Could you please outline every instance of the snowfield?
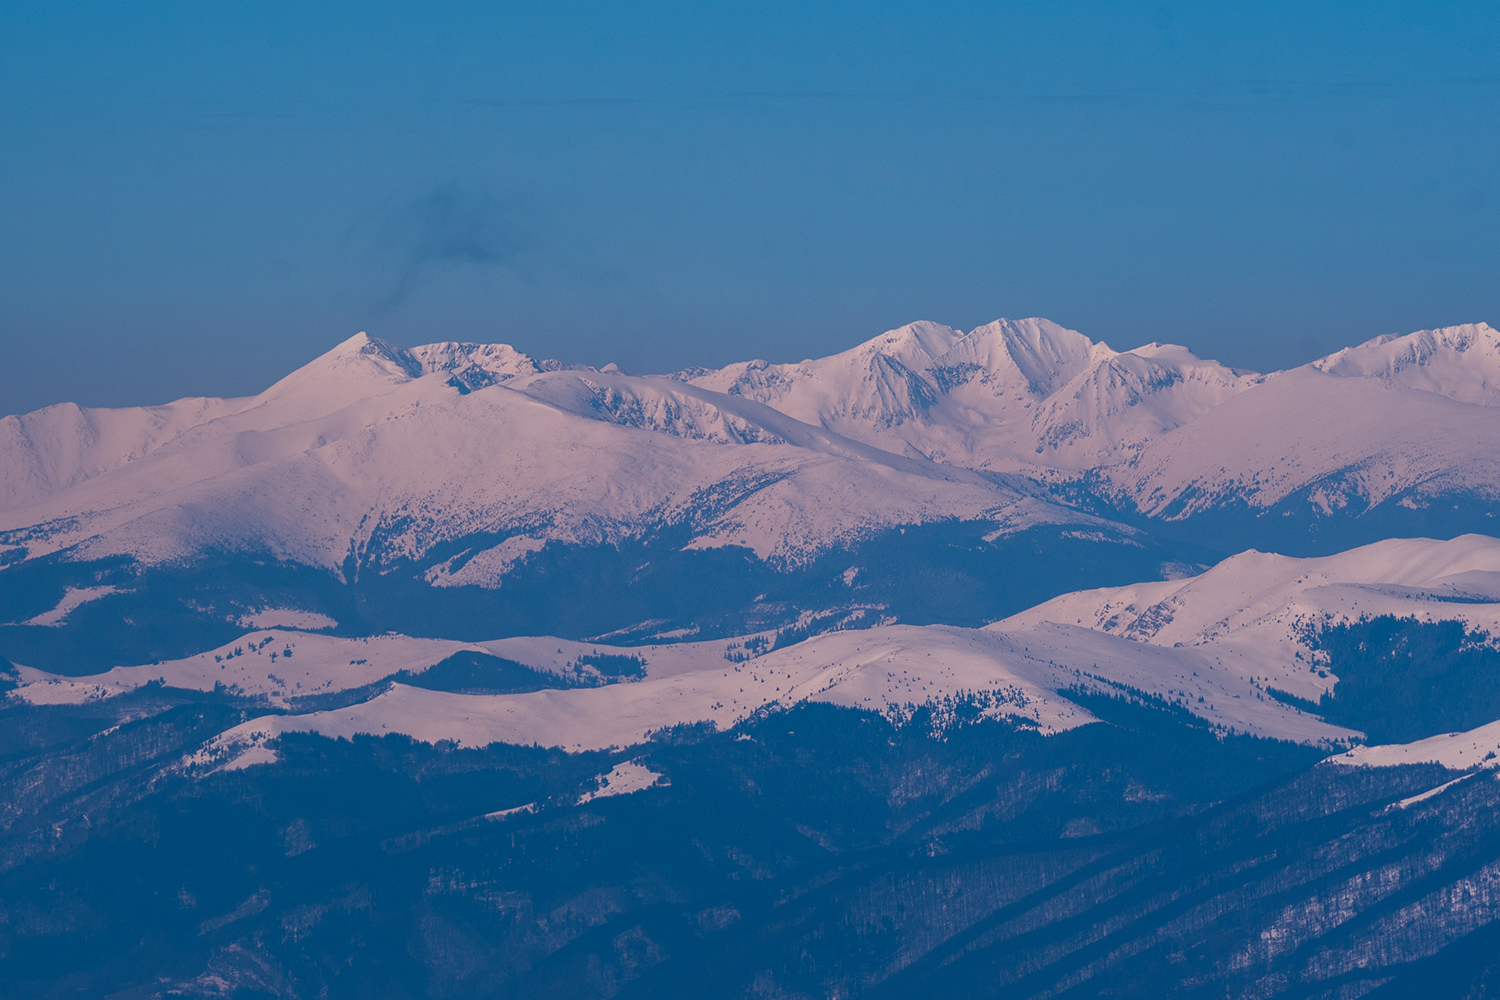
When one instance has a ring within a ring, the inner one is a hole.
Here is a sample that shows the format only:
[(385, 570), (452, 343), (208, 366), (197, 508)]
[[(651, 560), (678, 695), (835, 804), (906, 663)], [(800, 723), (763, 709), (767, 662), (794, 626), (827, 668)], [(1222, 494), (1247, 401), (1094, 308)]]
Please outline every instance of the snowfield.
[[(692, 547), (742, 546), (779, 565), (797, 565), (839, 543), (897, 526), (960, 519), (991, 521), (1001, 533), (1047, 523), (1104, 524), (1044, 499), (1034, 486), (881, 450), (801, 422), (751, 400), (709, 392), (673, 379), (572, 371), (513, 374), (510, 355), (501, 356), (504, 380), (476, 388), (446, 370), (427, 371), (411, 352), (359, 335), (253, 398), (128, 411), (82, 411), (66, 405), (0, 421), (0, 539), (34, 558), (67, 549), (76, 560), (128, 555), (149, 566), (177, 562), (211, 551), (251, 552), (342, 573), (347, 566), (422, 559), (441, 543), (474, 536), (495, 538), (480, 550), (468, 550), (428, 571), (429, 584), (498, 586), (508, 570), (550, 541), (608, 544), (669, 524), (689, 527)], [(449, 363), (459, 354), (493, 364), (498, 355), (484, 347), (441, 345), (417, 353)]]
[[(1416, 510), (1442, 496), (1500, 497), (1500, 333), (1482, 324), (1382, 337), (1293, 370), (1261, 376), (1154, 343), (1122, 353), (1043, 319), (1000, 320), (969, 332), (917, 322), (828, 358), (641, 376), (535, 360), (507, 346), (445, 343), (405, 349), (359, 334), (252, 398), (183, 400), (159, 407), (96, 411), (66, 404), (0, 421), (0, 572), (51, 555), (78, 562), (122, 556), (143, 566), (184, 566), (214, 554), (239, 553), (317, 568), (341, 580), (406, 564), (430, 588), (497, 588), (552, 543), (609, 546), (671, 527), (685, 550), (741, 547), (777, 569), (795, 568), (838, 546), (911, 525), (983, 521), (995, 539), (1041, 525), (1064, 526), (1075, 539), (1140, 539), (1142, 532), (1066, 506), (1043, 485), (1079, 487), (1158, 519), (1296, 501), (1327, 516), (1388, 504)], [(17, 697), (44, 704), (112, 697), (149, 683), (249, 697), (286, 713), (248, 720), (205, 752), (204, 766), (271, 760), (267, 742), (282, 732), (387, 733), (473, 745), (497, 741), (588, 749), (632, 746), (667, 726), (708, 723), (725, 729), (756, 713), (813, 700), (904, 716), (925, 705), (940, 714), (975, 708), (1054, 732), (1095, 721), (1068, 692), (1130, 693), (1161, 699), (1221, 729), (1342, 748), (1360, 737), (1282, 703), (1268, 689), (1314, 702), (1336, 683), (1308, 640), (1322, 624), (1384, 614), (1451, 620), (1500, 634), (1500, 540), (1470, 534), (1450, 540), (1395, 539), (1312, 560), (1246, 550), (1197, 576), (1066, 594), (982, 629), (900, 625), (825, 634), (753, 657), (774, 635), (628, 648), (539, 636), (474, 642), (396, 635), (337, 637), (334, 617), (274, 601), (229, 617), (249, 631), (229, 644), (184, 658), (69, 679), (21, 666)], [(523, 694), (453, 694), (399, 683), (460, 652), (494, 655), (558, 678), (559, 687)], [(54, 607), (5, 626), (55, 633), (131, 584), (68, 585)], [(595, 687), (568, 687), (569, 671), (594, 654), (640, 657), (645, 676)], [(343, 707), (310, 712), (318, 697), (344, 692)]]
[(210, 551), (252, 552), (333, 571), (422, 559), (448, 541), (490, 538), (424, 570), (428, 585), (493, 587), (551, 541), (608, 545), (670, 524), (688, 527), (690, 549), (740, 545), (778, 566), (799, 566), (829, 549), (894, 527), (952, 520), (992, 521), (1000, 535), (1042, 524), (1107, 524), (1052, 500), (1036, 483), (1085, 482), (1112, 502), (1169, 520), (1232, 506), (1256, 511), (1293, 500), (1318, 514), (1357, 513), (1389, 501), (1415, 511), (1455, 493), (1493, 499), (1500, 493), (1500, 335), (1484, 323), (1380, 338), (1290, 371), (1262, 375), (1228, 368), (1173, 345), (1150, 344), (1122, 353), (1043, 319), (1000, 320), (966, 333), (934, 323), (913, 323), (832, 357), (789, 364), (742, 362), (719, 370), (639, 377), (534, 360), (506, 345), (434, 344), (408, 350), (359, 334), (252, 398), (184, 400), (158, 407), (98, 411), (66, 404), (0, 420), (0, 552), (9, 561), (67, 550), (77, 560), (127, 555), (149, 566), (188, 560)]
[[(152, 681), (206, 692), (220, 686), (294, 712), (252, 719), (224, 735), (216, 746), (259, 747), (283, 732), (306, 731), (335, 737), (399, 732), (428, 742), (537, 744), (584, 750), (631, 746), (670, 726), (705, 723), (726, 729), (754, 714), (811, 700), (871, 710), (899, 718), (927, 705), (941, 717), (966, 703), (987, 714), (1014, 717), (1047, 733), (1095, 721), (1068, 692), (1148, 695), (1192, 713), (1218, 729), (1338, 747), (1361, 738), (1271, 697), (1269, 687), (1314, 701), (1338, 681), (1318, 666), (1310, 630), (1325, 624), (1384, 614), (1463, 622), (1472, 629), (1500, 632), (1500, 540), (1469, 535), (1452, 541), (1390, 540), (1324, 558), (1298, 559), (1247, 551), (1196, 577), (1069, 594), (982, 629), (897, 625), (828, 633), (753, 657), (748, 651), (769, 646), (770, 635), (690, 643), (620, 647), (537, 636), (471, 643), (393, 635), (355, 639), (272, 629), (187, 659), (70, 680), (21, 667), (19, 697), (38, 704), (111, 696)], [(588, 655), (637, 656), (644, 677), (595, 687), (562, 687), (520, 694), (454, 694), (389, 682), (359, 704), (296, 714), (297, 698), (365, 687), (422, 671), (461, 650), (503, 657), (560, 679)]]
[(992, 630), (1027, 629), (1046, 623), (1076, 626), (1154, 646), (1211, 651), (1216, 661), (1263, 689), (1269, 686), (1315, 702), (1337, 682), (1331, 675), (1320, 676), (1309, 639), (1310, 630), (1321, 625), (1383, 615), (1464, 622), (1469, 629), (1500, 634), (1500, 539), (1468, 534), (1452, 540), (1390, 539), (1328, 557), (1301, 559), (1253, 551), (1237, 554), (1196, 577), (1067, 594), (987, 627)]
[(1472, 768), (1500, 768), (1500, 720), (1468, 731), (1435, 736), (1405, 744), (1354, 747), (1345, 753), (1330, 758), (1324, 763), (1371, 767), (1385, 767), (1424, 763), (1435, 763), (1454, 770), (1466, 770)]

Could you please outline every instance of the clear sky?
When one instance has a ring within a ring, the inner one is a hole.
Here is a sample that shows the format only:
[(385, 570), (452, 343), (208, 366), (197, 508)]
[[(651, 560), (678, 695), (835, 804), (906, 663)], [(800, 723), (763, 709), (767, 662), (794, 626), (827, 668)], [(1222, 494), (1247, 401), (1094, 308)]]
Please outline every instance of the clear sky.
[(1500, 325), (1500, 5), (1490, 3), (645, 3), (7, 3), (0, 12), (0, 414), (68, 400), (111, 406), (253, 392), (359, 329), (406, 345), (448, 339), (504, 341), (536, 355), (642, 371), (826, 355), (915, 318), (968, 328), (1000, 316), (1044, 315), (1121, 349), (1158, 339), (1246, 368), (1282, 368), (1376, 335), (1481, 319)]

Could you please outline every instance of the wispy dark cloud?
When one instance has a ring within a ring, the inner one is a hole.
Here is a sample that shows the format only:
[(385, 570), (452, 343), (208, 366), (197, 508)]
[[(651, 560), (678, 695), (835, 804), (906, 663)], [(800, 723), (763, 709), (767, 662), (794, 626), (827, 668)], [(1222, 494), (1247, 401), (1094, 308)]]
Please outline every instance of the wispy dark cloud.
[(502, 270), (524, 277), (524, 259), (535, 247), (534, 237), (517, 221), (515, 208), (488, 191), (449, 184), (437, 188), (388, 212), (375, 228), (375, 256), (394, 268), (390, 289), (381, 302), (380, 312), (389, 312), (403, 303), (422, 282), (436, 273), (465, 269)]

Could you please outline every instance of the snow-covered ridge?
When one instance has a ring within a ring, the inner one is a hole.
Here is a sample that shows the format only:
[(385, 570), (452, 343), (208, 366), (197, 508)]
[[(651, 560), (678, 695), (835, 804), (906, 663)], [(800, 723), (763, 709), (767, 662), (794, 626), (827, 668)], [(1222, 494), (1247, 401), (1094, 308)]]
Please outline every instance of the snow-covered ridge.
[(798, 565), (832, 547), (895, 527), (949, 519), (992, 520), (1002, 533), (1041, 523), (1100, 523), (1049, 500), (1032, 481), (1083, 480), (1110, 499), (1159, 517), (1183, 517), (1229, 505), (1261, 510), (1295, 496), (1325, 515), (1389, 502), (1416, 509), (1447, 493), (1500, 498), (1500, 334), (1483, 324), (1383, 337), (1290, 371), (1257, 376), (1196, 357), (1184, 348), (1154, 343), (1123, 352), (1042, 319), (1000, 320), (965, 333), (936, 323), (913, 323), (832, 357), (786, 365), (755, 361), (674, 376), (633, 376), (536, 360), (508, 346), (442, 343), (407, 349), (359, 334), (253, 397), (120, 410), (86, 410), (67, 404), (0, 421), (0, 556), (7, 562), (67, 549), (85, 558), (125, 554), (149, 564), (190, 558), (206, 549), (254, 551), (343, 573), (345, 565), (420, 559), (443, 543), (484, 534), (490, 544), (423, 571), (430, 584), (491, 586), (552, 542), (612, 543), (670, 523), (690, 525), (693, 547), (741, 545), (782, 566)]
[(830, 358), (778, 365), (755, 361), (693, 376), (693, 383), (759, 400), (810, 423), (819, 424), (890, 450), (918, 454), (953, 464), (999, 471), (1081, 470), (1127, 458), (1145, 441), (1183, 423), (1256, 383), (1255, 376), (1196, 358), (1184, 348), (1154, 343), (1123, 353), (1043, 319), (999, 320), (965, 334), (935, 323), (914, 323)]
[(1309, 367), (1333, 376), (1377, 379), (1390, 384), (1436, 393), (1464, 403), (1494, 407), (1500, 405), (1500, 339), (1487, 324), (1469, 324), (1441, 329), (1421, 331), (1406, 336), (1390, 335), (1379, 337), (1312, 362)]
[[(16, 696), (33, 703), (70, 702), (114, 696), (151, 682), (205, 691), (219, 687), (291, 712), (252, 720), (223, 736), (204, 760), (218, 764), (250, 748), (267, 761), (266, 741), (284, 732), (311, 731), (333, 736), (402, 733), (427, 741), (536, 743), (576, 750), (635, 745), (664, 727), (704, 722), (726, 729), (755, 714), (814, 700), (901, 717), (926, 704), (941, 716), (966, 700), (990, 715), (1015, 717), (1050, 733), (1089, 723), (1094, 717), (1068, 696), (1074, 690), (1148, 695), (1198, 716), (1214, 727), (1342, 749), (1361, 738), (1277, 699), (1269, 688), (1314, 701), (1337, 683), (1308, 642), (1311, 628), (1368, 614), (1462, 621), (1467, 627), (1500, 634), (1500, 539), (1469, 535), (1452, 541), (1396, 539), (1321, 558), (1297, 559), (1251, 551), (1229, 558), (1198, 577), (1068, 594), (981, 629), (896, 625), (824, 634), (766, 653), (771, 635), (622, 648), (544, 636), (468, 642), (394, 635), (349, 638), (279, 629), (261, 630), (191, 658), (68, 679), (21, 666)], [(370, 689), (375, 683), (413, 675), (463, 650), (499, 657), (564, 680), (592, 656), (630, 656), (642, 664), (642, 677), (622, 683), (497, 695), (445, 693), (401, 684)], [(1378, 764), (1433, 760), (1453, 766), (1494, 765), (1495, 724), (1462, 737), (1439, 737), (1406, 747), (1361, 749), (1338, 762)], [(367, 688), (357, 704), (314, 712), (315, 696)]]
[[(1349, 751), (1330, 758), (1324, 763), (1350, 766), (1386, 767), (1426, 763), (1436, 763), (1453, 770), (1466, 770), (1471, 768), (1500, 769), (1500, 720), (1465, 732), (1442, 734), (1405, 744), (1352, 747)], [(1463, 779), (1455, 779), (1432, 790), (1399, 803), (1399, 807), (1408, 807)]]
[(1211, 651), (1215, 660), (1262, 688), (1269, 687), (1315, 702), (1338, 681), (1323, 670), (1309, 640), (1326, 624), (1384, 615), (1464, 622), (1469, 629), (1500, 635), (1500, 539), (1467, 534), (1451, 540), (1392, 539), (1326, 557), (1300, 559), (1252, 550), (1230, 557), (1197, 577), (1067, 594), (987, 627), (999, 631), (1036, 628), (1045, 623), (1077, 627), (1154, 646)]
[[(993, 521), (1000, 532), (1045, 522), (1098, 523), (1043, 499), (1034, 488), (916, 457), (891, 454), (757, 403), (667, 378), (636, 378), (614, 371), (548, 370), (509, 350), (445, 344), (412, 352), (360, 335), (250, 399), (190, 411), (137, 456), (54, 490), (32, 489), (27, 504), (0, 511), (0, 538), (34, 557), (69, 548), (86, 559), (125, 554), (149, 564), (187, 559), (207, 549), (250, 551), (341, 572), (352, 555), (359, 564), (421, 559), (438, 544), (475, 535), (501, 538), (492, 555), (472, 551), (449, 569), (435, 568), (429, 583), (496, 586), (511, 566), (550, 541), (611, 543), (670, 523), (690, 526), (693, 547), (742, 546), (773, 562), (794, 565), (834, 545), (894, 526), (957, 518)], [(496, 381), (454, 381), (453, 368), (483, 367)], [(0, 455), (18, 468), (33, 460), (27, 442)], [(61, 450), (82, 448), (83, 439), (62, 434)]]
[(1183, 517), (1228, 504), (1264, 509), (1301, 492), (1317, 512), (1357, 511), (1398, 498), (1404, 506), (1420, 508), (1444, 493), (1500, 494), (1500, 334), (1484, 323), (1379, 338), (1289, 371), (1258, 375), (1197, 358), (1179, 345), (1148, 344), (1123, 353), (1044, 320), (999, 321), (966, 333), (931, 323), (912, 324), (833, 357), (781, 365), (751, 362), (689, 375), (694, 383), (754, 398), (800, 418), (884, 448), (962, 466), (1056, 480), (1087, 474), (1106, 495), (1156, 516)]

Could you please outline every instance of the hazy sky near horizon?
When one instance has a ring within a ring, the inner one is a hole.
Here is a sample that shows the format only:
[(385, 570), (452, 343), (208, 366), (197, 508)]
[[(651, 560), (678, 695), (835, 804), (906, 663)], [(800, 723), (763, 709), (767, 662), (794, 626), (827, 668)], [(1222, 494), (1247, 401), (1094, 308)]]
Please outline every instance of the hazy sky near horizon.
[(782, 361), (829, 354), (916, 318), (968, 328), (996, 318), (1043, 315), (1121, 348), (1168, 340), (1236, 366), (1285, 368), (1379, 334), (1500, 317), (1500, 6), (1482, 3), (965, 3), (63, 4), (11, 0), (0, 24), (0, 414), (67, 400), (109, 406), (254, 392), (360, 329), (405, 345), (442, 340), (504, 341), (535, 355), (656, 372), (754, 357)]

